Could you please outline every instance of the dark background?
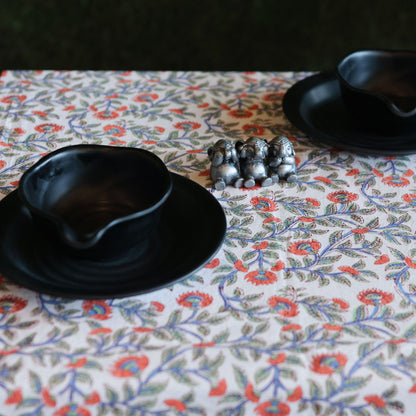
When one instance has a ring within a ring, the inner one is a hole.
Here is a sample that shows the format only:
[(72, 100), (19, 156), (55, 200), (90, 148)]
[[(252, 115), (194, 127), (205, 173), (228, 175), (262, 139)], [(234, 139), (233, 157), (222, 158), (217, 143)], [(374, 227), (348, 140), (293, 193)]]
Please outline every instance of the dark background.
[(321, 70), (333, 68), (341, 57), (354, 50), (368, 48), (397, 49), (416, 49), (416, 1), (328, 0), (133, 0), (0, 0), (0, 69), (109, 69), (142, 70), (233, 70), (245, 71), (256, 70)]

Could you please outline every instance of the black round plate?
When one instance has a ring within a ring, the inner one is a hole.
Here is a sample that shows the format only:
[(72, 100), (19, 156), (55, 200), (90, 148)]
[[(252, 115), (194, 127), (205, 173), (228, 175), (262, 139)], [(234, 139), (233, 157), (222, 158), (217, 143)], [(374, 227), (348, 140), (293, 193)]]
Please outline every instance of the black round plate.
[(144, 254), (142, 246), (139, 252), (133, 247), (122, 255), (98, 261), (77, 256), (56, 241), (49, 241), (34, 227), (30, 213), (22, 204), (15, 190), (0, 202), (0, 273), (20, 285), (39, 292), (62, 297), (89, 299), (122, 297), (144, 293), (167, 286), (194, 273), (212, 259), (221, 246), (226, 232), (226, 221), (224, 211), (219, 203), (211, 193), (198, 184), (184, 177), (172, 173), (173, 190), (164, 207), (158, 229)]
[(296, 83), (288, 90), (283, 99), (283, 110), (289, 120), (299, 129), (315, 141), (341, 149), (349, 150), (357, 153), (389, 156), (416, 153), (416, 132), (411, 132), (407, 134), (394, 136), (367, 129), (351, 116), (344, 104), (338, 80), (334, 71), (315, 74)]

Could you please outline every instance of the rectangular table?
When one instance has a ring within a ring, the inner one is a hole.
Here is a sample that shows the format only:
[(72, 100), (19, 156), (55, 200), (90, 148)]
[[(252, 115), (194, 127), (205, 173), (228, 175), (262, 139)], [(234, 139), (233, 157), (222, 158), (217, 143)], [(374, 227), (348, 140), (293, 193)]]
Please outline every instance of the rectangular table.
[[(281, 415), (345, 415), (352, 416), (413, 414), (416, 403), (416, 325), (414, 321), (416, 294), (416, 258), (415, 237), (416, 215), (415, 156), (371, 157), (330, 148), (313, 143), (284, 117), (281, 103), (286, 89), (310, 73), (243, 72), (178, 72), (4, 71), (0, 79), (0, 191), (3, 198), (17, 188), (22, 173), (45, 154), (64, 146), (85, 143), (142, 148), (160, 155), (171, 172), (187, 177), (205, 187), (218, 200), (226, 213), (227, 229), (224, 244), (210, 262), (182, 282), (145, 294), (123, 298), (78, 300), (55, 297), (20, 287), (4, 275), (0, 285), (0, 415)], [(269, 187), (212, 189), (207, 149), (219, 139), (243, 140), (252, 135), (270, 139), (281, 134), (290, 138), (296, 152), (298, 182), (288, 184), (283, 181)], [(186, 228), (181, 238), (198, 230)]]

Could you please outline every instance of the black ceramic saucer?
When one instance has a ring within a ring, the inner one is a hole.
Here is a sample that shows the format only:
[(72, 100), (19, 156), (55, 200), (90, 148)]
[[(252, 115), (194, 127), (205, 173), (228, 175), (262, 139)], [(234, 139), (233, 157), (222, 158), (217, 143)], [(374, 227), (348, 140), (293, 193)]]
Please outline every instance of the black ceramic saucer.
[(186, 278), (210, 261), (222, 245), (226, 229), (225, 215), (218, 201), (204, 188), (191, 180), (172, 173), (173, 190), (164, 207), (158, 231), (144, 252), (142, 246), (138, 252), (133, 247), (121, 255), (100, 261), (77, 257), (70, 251), (56, 241), (51, 241), (43, 237), (34, 226), (29, 211), (22, 204), (15, 190), (0, 202), (0, 273), (20, 285), (39, 292), (64, 297), (89, 299), (122, 297), (144, 293), (169, 285), (176, 281)]
[(315, 141), (338, 148), (364, 154), (389, 156), (416, 153), (416, 131), (400, 135), (390, 135), (371, 130), (362, 125), (359, 121), (354, 119), (345, 106), (341, 94), (339, 83), (334, 72), (324, 72), (313, 75), (298, 82), (289, 89), (283, 100), (283, 110), (289, 120), (299, 129)]

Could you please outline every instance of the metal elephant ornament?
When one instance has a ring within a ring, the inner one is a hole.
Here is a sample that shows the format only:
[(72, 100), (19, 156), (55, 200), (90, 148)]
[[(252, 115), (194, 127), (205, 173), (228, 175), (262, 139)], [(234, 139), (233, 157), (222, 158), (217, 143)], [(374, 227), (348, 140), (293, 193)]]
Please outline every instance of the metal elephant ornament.
[(295, 157), (295, 153), (292, 145), (288, 138), (284, 136), (278, 136), (273, 138), (269, 144), (270, 148), (269, 153), (268, 165), (271, 172), (273, 183), (277, 183), (282, 178), (288, 182), (295, 182), (297, 179), (297, 171)]
[(254, 187), (257, 181), (262, 187), (270, 186), (273, 182), (268, 170), (267, 163), (269, 150), (269, 146), (266, 140), (253, 136), (244, 141), (245, 142), (239, 141), (236, 144), (237, 153), (239, 157), (241, 172), (244, 179), (244, 187), (249, 188)]
[(236, 148), (227, 140), (221, 139), (208, 149), (208, 157), (211, 162), (210, 173), (211, 178), (214, 183), (215, 190), (223, 190), (227, 185), (231, 185), (235, 187), (241, 187), (243, 182), (240, 173), (240, 166)]

